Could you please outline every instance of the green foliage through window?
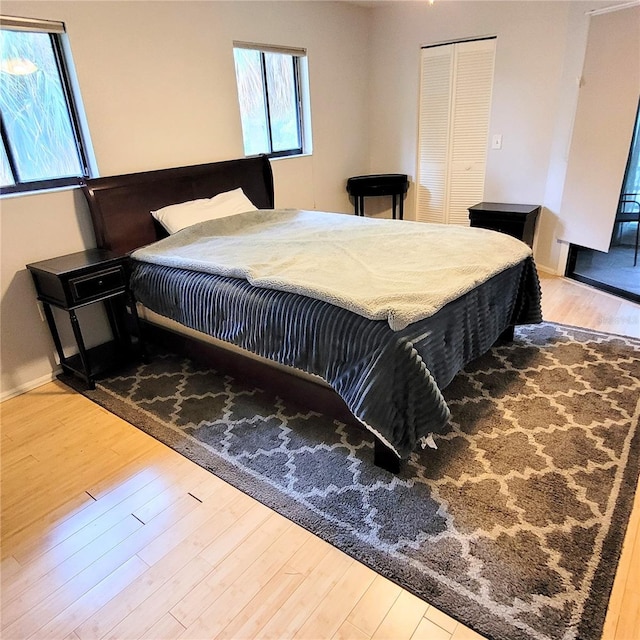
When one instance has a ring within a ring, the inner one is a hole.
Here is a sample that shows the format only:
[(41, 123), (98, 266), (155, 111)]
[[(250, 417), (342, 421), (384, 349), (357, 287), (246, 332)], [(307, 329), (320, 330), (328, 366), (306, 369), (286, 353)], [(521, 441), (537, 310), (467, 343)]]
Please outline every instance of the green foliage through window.
[(88, 172), (87, 163), (84, 155), (69, 84), (65, 70), (63, 53), (59, 34), (32, 31), (12, 30), (1, 28), (0, 33), (0, 107), (3, 143), (0, 158), (0, 179), (3, 192), (22, 191), (74, 183)]
[(243, 134), (245, 155), (249, 156), (264, 153), (274, 156), (299, 154), (303, 152), (300, 56), (284, 52), (235, 46), (234, 51), (235, 66)]

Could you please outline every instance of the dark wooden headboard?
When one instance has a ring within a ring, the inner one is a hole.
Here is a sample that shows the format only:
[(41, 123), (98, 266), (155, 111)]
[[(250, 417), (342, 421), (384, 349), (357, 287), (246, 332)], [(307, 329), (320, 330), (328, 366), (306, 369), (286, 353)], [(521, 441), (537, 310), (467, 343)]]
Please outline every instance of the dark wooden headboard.
[(274, 207), (273, 177), (269, 159), (265, 156), (253, 157), (212, 163), (90, 179), (83, 182), (82, 187), (89, 205), (98, 247), (111, 250), (121, 255), (152, 242), (166, 235), (149, 213), (164, 206), (201, 198), (210, 198), (222, 192), (240, 187), (258, 209), (270, 209)]

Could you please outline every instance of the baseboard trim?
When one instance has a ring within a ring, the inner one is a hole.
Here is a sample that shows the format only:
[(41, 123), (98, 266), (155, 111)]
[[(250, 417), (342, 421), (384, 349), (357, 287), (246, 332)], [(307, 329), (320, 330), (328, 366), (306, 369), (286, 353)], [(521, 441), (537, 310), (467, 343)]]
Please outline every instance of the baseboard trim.
[(57, 370), (31, 381), (22, 384), (0, 394), (0, 402), (3, 402), (17, 396), (21, 395), (55, 380), (57, 376), (61, 371), (61, 369), (57, 369)]
[(559, 272), (558, 271), (546, 266), (538, 264), (536, 264), (536, 267), (539, 271), (549, 275), (560, 276), (564, 274), (557, 273)]

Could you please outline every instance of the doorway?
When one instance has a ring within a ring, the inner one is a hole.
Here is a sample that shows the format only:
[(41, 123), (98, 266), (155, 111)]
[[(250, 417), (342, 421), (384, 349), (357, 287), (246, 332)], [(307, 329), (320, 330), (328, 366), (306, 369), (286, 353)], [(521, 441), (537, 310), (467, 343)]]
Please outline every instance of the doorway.
[(569, 277), (635, 302), (640, 302), (640, 102), (636, 114), (635, 126), (618, 204), (608, 252), (599, 251), (571, 244), (566, 274)]

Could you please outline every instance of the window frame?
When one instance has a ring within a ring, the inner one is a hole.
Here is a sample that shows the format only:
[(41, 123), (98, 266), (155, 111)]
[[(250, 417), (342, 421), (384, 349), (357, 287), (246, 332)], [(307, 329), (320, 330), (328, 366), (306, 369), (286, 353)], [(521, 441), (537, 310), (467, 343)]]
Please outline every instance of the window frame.
[[(307, 120), (308, 116), (306, 112), (303, 95), (304, 89), (303, 73), (301, 59), (306, 57), (306, 49), (301, 49), (255, 44), (243, 42), (233, 42), (233, 50), (240, 49), (259, 51), (260, 55), (260, 63), (262, 78), (262, 86), (265, 109), (265, 116), (267, 128), (267, 134), (269, 149), (262, 153), (270, 158), (278, 158), (302, 155), (306, 154), (307, 142), (306, 138)], [(277, 151), (273, 151), (273, 140), (269, 98), (269, 85), (265, 57), (265, 53), (274, 53), (291, 56), (293, 67), (293, 84), (295, 95), (296, 115), (298, 136), (300, 147)], [(245, 133), (243, 127), (243, 148), (246, 149)], [(240, 109), (240, 116), (242, 122), (242, 113)], [(239, 81), (236, 74), (236, 83)]]
[(77, 185), (85, 178), (91, 177), (90, 148), (88, 139), (83, 129), (80, 111), (78, 107), (78, 99), (73, 89), (70, 64), (67, 56), (71, 55), (65, 50), (63, 39), (66, 35), (65, 23), (50, 21), (15, 17), (1, 15), (0, 20), (0, 30), (25, 31), (35, 33), (45, 33), (49, 36), (68, 113), (82, 175), (24, 181), (20, 181), (10, 139), (4, 123), (4, 119), (0, 111), (0, 134), (8, 165), (14, 180), (14, 185), (0, 186), (0, 195), (31, 192)]

